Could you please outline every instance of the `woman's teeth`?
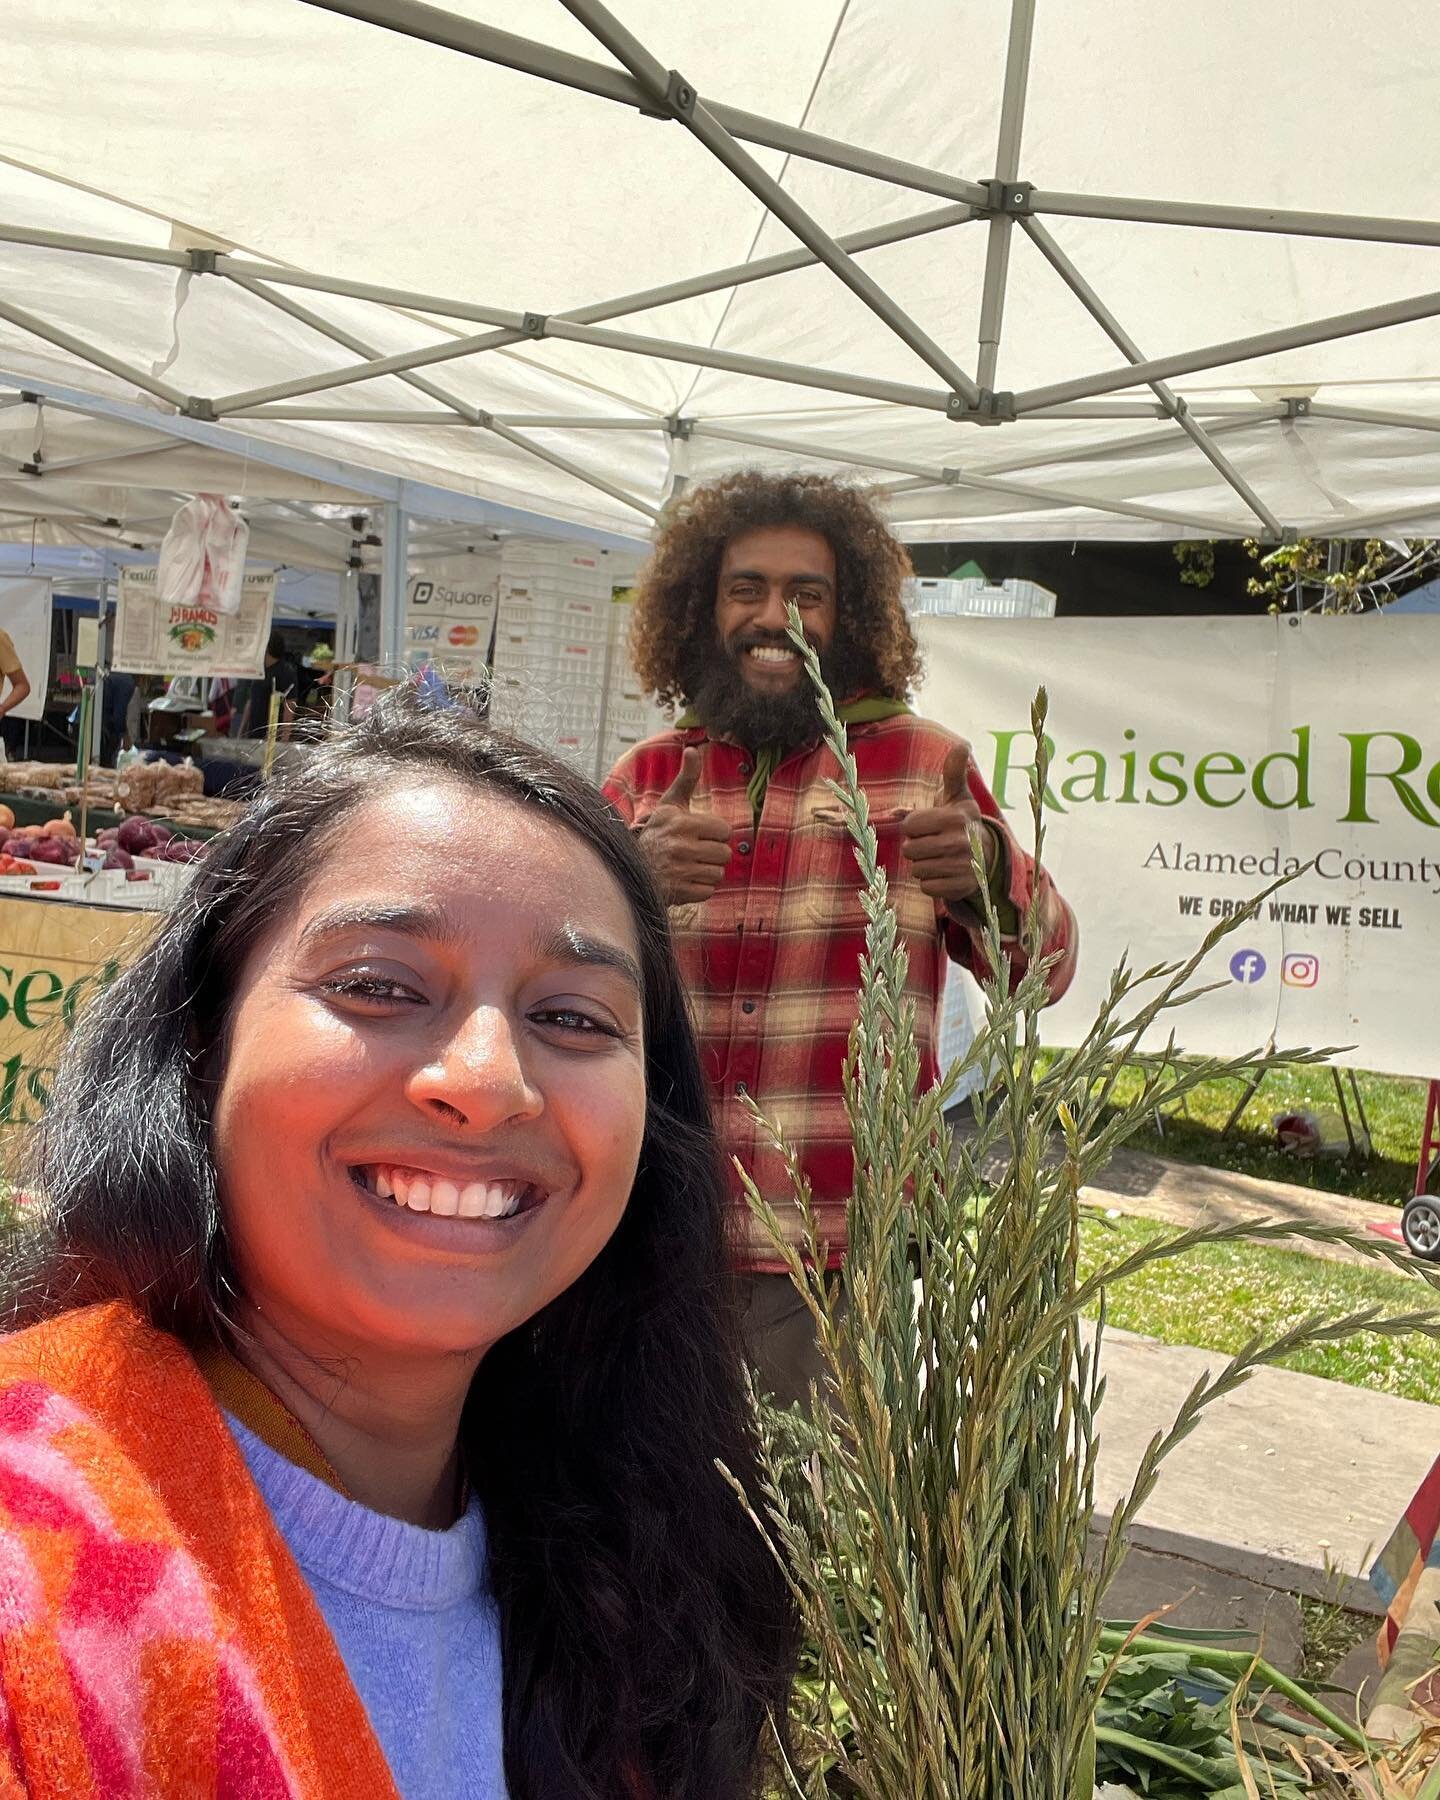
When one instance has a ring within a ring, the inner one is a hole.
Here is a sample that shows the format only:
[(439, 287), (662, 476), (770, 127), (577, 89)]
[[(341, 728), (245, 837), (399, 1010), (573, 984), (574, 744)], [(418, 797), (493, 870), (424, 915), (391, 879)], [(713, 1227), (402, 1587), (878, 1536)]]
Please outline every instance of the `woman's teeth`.
[(413, 1211), (466, 1218), (507, 1218), (519, 1212), (525, 1184), (513, 1182), (474, 1182), (463, 1184), (396, 1167), (383, 1167), (366, 1170), (372, 1191)]

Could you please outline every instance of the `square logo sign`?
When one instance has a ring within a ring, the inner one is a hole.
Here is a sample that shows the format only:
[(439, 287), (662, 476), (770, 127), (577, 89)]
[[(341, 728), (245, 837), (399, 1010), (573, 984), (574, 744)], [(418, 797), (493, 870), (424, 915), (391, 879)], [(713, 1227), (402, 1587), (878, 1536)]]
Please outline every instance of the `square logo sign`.
[(411, 604), (416, 606), (427, 605), (432, 601), (434, 593), (434, 582), (421, 580), (416, 582), (412, 597)]
[(1320, 972), (1320, 959), (1315, 953), (1290, 953), (1285, 956), (1282, 966), (1282, 984), (1299, 988), (1313, 988), (1318, 984)]

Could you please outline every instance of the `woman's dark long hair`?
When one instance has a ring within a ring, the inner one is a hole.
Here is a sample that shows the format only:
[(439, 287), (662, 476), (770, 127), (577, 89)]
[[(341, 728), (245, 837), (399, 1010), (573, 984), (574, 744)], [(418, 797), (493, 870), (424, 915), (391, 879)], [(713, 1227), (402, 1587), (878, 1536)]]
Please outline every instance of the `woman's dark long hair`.
[(513, 1800), (742, 1800), (758, 1791), (767, 1714), (783, 1722), (797, 1630), (782, 1576), (715, 1464), (754, 1484), (755, 1448), (730, 1315), (724, 1239), (725, 1192), (700, 1066), (662, 904), (631, 837), (592, 788), (545, 753), (487, 730), (471, 713), (428, 708), (403, 690), (264, 792), (238, 823), (209, 847), (186, 894), (136, 963), (86, 1012), (66, 1049), (30, 1176), (45, 1205), (8, 1279), (7, 1323), (21, 1325), (97, 1299), (121, 1298), (193, 1347), (231, 1341), (234, 1291), (210, 1138), (216, 1059), (246, 959), (278, 913), (295, 904), (345, 815), (405, 778), (453, 778), (543, 813), (595, 853), (620, 884), (634, 916), (645, 980), (647, 1111), (641, 1162), (629, 1205), (610, 1242), (576, 1284), (485, 1356), (461, 1426), (468, 1467), (483, 1498), (503, 1627), (506, 1768)]

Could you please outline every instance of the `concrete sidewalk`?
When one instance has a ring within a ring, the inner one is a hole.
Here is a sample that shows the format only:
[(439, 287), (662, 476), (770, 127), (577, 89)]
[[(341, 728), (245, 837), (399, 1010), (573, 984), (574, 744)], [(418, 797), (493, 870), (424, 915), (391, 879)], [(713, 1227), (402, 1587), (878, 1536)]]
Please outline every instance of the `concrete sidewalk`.
[[(1393, 1529), (1440, 1450), (1440, 1408), (1284, 1370), (1262, 1368), (1234, 1393), (1206, 1407), (1194, 1432), (1169, 1455), (1130, 1539), (1137, 1549), (1186, 1557), (1195, 1563), (1276, 1588), (1375, 1612), (1377, 1604), (1361, 1576)], [(1228, 1359), (1218, 1352), (1166, 1345), (1113, 1328), (1106, 1331), (1101, 1360), (1108, 1384), (1099, 1419), (1100, 1447), (1096, 1486), (1097, 1508), (1107, 1518), (1130, 1484), (1152, 1435), (1168, 1426), (1206, 1369), (1217, 1375)], [(1338, 1593), (1325, 1565), (1353, 1579)]]
[[(1397, 1224), (1400, 1208), (1192, 1163), (1173, 1161), (1129, 1149), (1118, 1152), (1099, 1181), (1081, 1191), (1085, 1204), (1182, 1226), (1280, 1219), (1344, 1227), (1362, 1233), (1370, 1222)], [(1283, 1241), (1282, 1246), (1326, 1259), (1383, 1266), (1378, 1260), (1338, 1245), (1319, 1245), (1297, 1238)]]

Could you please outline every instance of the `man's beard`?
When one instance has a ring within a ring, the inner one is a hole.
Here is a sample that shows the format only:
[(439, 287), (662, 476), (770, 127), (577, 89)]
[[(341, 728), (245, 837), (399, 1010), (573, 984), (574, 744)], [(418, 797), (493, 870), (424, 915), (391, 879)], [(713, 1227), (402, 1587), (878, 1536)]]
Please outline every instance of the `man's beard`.
[[(687, 695), (692, 711), (712, 737), (730, 739), (752, 750), (775, 747), (783, 756), (818, 739), (824, 730), (815, 688), (807, 669), (794, 689), (778, 693), (761, 693), (746, 681), (740, 661), (751, 644), (770, 644), (793, 649), (788, 638), (747, 631), (731, 644), (712, 640), (701, 666), (687, 679)], [(820, 655), (821, 673), (837, 705), (862, 687), (860, 659), (850, 648), (836, 641)]]

